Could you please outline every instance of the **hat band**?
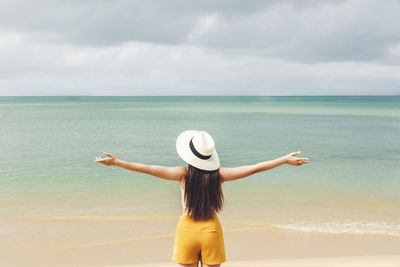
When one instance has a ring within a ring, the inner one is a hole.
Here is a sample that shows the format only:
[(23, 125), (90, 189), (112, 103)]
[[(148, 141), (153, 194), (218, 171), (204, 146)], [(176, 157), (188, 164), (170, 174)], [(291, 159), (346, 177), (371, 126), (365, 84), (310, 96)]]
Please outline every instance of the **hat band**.
[(210, 155), (206, 156), (199, 153), (195, 148), (192, 141), (193, 137), (192, 137), (190, 141), (190, 148), (194, 155), (196, 155), (198, 158), (203, 159), (208, 159), (212, 156)]

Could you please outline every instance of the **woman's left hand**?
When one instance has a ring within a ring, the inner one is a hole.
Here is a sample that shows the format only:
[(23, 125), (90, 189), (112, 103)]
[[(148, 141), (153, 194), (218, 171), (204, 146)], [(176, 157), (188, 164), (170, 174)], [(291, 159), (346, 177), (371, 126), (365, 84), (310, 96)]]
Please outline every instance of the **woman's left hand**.
[(100, 157), (96, 157), (95, 163), (96, 162), (97, 162), (101, 163), (106, 166), (113, 166), (115, 165), (117, 160), (119, 160), (114, 155), (104, 152), (105, 155), (109, 157), (109, 158), (100, 159), (102, 158)]

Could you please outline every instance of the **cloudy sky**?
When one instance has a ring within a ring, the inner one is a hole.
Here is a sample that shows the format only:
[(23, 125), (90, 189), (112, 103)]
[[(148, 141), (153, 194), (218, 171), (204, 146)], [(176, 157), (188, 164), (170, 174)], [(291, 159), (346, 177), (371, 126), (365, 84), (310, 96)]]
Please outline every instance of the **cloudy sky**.
[(0, 95), (387, 95), (400, 94), (400, 0), (317, 0), (313, 1), (285, 0), (274, 1), (212, 0), (192, 1), (188, 0), (148, 1), (122, 0), (0, 0)]

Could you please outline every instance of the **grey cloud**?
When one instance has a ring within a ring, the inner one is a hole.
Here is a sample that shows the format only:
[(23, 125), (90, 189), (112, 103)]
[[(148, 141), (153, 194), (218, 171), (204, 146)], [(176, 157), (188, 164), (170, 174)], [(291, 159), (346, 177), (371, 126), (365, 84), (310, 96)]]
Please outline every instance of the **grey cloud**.
[(289, 4), (282, 4), (271, 7), (263, 12), (240, 18), (218, 17), (214, 26), (202, 35), (199, 35), (193, 43), (201, 44), (210, 47), (217, 47), (221, 49), (232, 49), (248, 51), (253, 49), (259, 55), (303, 62), (359, 61), (382, 60), (387, 54), (387, 50), (389, 46), (400, 43), (400, 17), (396, 15), (400, 10), (400, 1), (386, 1), (384, 6), (380, 1), (348, 1), (339, 3), (325, 3), (298, 9)]
[[(383, 57), (388, 46), (400, 40), (400, 21), (396, 15), (400, 8), (399, 1), (386, 0), (384, 6), (378, 1), (363, 0), (335, 1), (213, 1), (187, 1), (183, 0), (165, 1), (130, 1), (126, 0), (110, 1), (91, 1), (87, 0), (77, 1), (16, 1), (0, 3), (0, 24), (3, 30), (23, 32), (37, 41), (81, 44), (99, 46), (108, 46), (133, 41), (170, 44), (168, 45), (187, 44), (222, 50), (234, 50), (238, 53), (246, 53), (253, 49), (258, 55), (307, 62), (378, 59)], [(208, 18), (216, 20), (198, 32)]]
[[(382, 58), (388, 46), (400, 42), (400, 2), (396, 0), (379, 1), (375, 0), (323, 1), (212, 1), (187, 1), (183, 0), (159, 1), (150, 0), (144, 1), (119, 0), (115, 1), (52, 1), (48, 0), (34, 1), (9, 0), (0, 2), (0, 29), (7, 31), (21, 31), (39, 40), (65, 42), (90, 45), (112, 45), (132, 41), (171, 44), (189, 44), (217, 49), (234, 49), (243, 51), (256, 50), (262, 55), (284, 58), (307, 62), (353, 60), (370, 60)], [(218, 18), (214, 24), (199, 34), (193, 33), (204, 20), (211, 16)]]
[[(110, 1), (93, 1), (89, 0), (75, 1), (52, 1), (48, 0), (30, 1), (1, 1), (0, 6), (0, 27), (6, 30), (41, 33), (40, 37), (48, 37), (49, 39), (95, 45), (107, 45), (130, 41), (137, 41), (173, 44), (184, 42), (189, 31), (202, 16), (211, 12), (220, 12), (238, 16), (255, 12), (265, 6), (266, 1), (252, 1), (246, 2), (237, 0), (231, 1), (188, 1), (182, 0), (160, 1), (149, 0), (143, 1), (122, 0)], [(271, 1), (271, 5), (277, 1)]]
[(400, 10), (400, 1), (394, 0), (337, 0), (321, 1), (278, 0), (274, 1), (212, 0), (199, 1), (177, 0), (162, 1), (96, 0), (39, 0), (35, 1), (1, 0), (0, 5), (0, 95), (220, 95), (299, 95), (320, 94), (324, 95), (347, 94), (400, 94), (400, 20), (397, 15)]
[(396, 0), (379, 1), (375, 0), (323, 1), (227, 1), (188, 1), (182, 0), (160, 1), (151, 0), (141, 1), (118, 0), (114, 1), (52, 1), (48, 0), (30, 1), (11, 0), (0, 2), (0, 29), (7, 31), (20, 31), (38, 41), (82, 44), (96, 46), (107, 46), (132, 41), (169, 44), (188, 44), (222, 50), (234, 50), (238, 53), (255, 53), (259, 55), (303, 62), (318, 62), (352, 60), (363, 61), (383, 59), (389, 46), (400, 42), (400, 2)]

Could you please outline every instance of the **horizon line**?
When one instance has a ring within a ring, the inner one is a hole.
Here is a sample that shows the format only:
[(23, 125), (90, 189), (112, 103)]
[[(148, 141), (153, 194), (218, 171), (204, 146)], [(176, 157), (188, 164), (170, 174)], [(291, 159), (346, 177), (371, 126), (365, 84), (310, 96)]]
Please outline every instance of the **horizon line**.
[(0, 97), (285, 97), (306, 96), (304, 97), (311, 96), (309, 97), (316, 96), (324, 96), (329, 97), (334, 96), (332, 97), (339, 96), (343, 97), (348, 96), (380, 96), (384, 97), (389, 96), (400, 96), (400, 94), (394, 94), (392, 95), (0, 95)]

